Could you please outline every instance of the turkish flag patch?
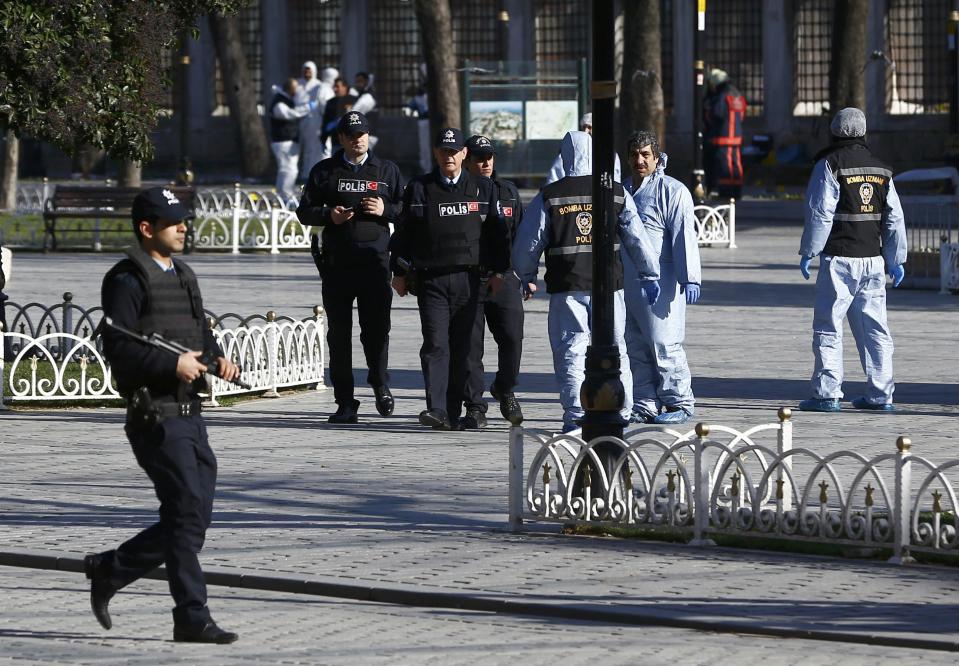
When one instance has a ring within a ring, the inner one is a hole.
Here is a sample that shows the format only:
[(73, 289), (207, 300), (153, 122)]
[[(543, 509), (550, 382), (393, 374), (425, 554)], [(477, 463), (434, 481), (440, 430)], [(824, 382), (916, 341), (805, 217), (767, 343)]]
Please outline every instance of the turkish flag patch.
[(513, 211), (512, 207), (503, 207), (503, 214), (508, 217), (512, 217), (513, 213)]
[(478, 202), (468, 202), (468, 210), (471, 212), (475, 212), (479, 210), (479, 206)]
[(368, 182), (367, 185), (367, 189), (371, 191), (376, 191), (378, 186), (378, 182), (372, 181), (374, 182)]

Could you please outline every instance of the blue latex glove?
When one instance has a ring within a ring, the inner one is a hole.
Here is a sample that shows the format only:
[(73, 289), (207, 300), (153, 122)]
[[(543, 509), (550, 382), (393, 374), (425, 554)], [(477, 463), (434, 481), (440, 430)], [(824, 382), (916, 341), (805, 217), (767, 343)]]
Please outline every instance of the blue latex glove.
[(805, 279), (808, 280), (810, 276), (809, 268), (811, 260), (811, 257), (803, 256), (800, 261), (799, 267)]
[(640, 284), (650, 306), (651, 305), (655, 304), (658, 299), (661, 290), (657, 280), (643, 280)]
[(310, 100), (308, 103), (309, 110), (312, 111), (316, 110), (318, 106), (318, 101), (314, 100)]
[(904, 266), (901, 264), (893, 267), (889, 269), (889, 275), (893, 280), (893, 288), (898, 287), (902, 282), (905, 276)]
[(701, 285), (694, 283), (684, 283), (680, 288), (681, 293), (685, 293), (687, 304), (694, 304), (699, 301), (701, 290)]

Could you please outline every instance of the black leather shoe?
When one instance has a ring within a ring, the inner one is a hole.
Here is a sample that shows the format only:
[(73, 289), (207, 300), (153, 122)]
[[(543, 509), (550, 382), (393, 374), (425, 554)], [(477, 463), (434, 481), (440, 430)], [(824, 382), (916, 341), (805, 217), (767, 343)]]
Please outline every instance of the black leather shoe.
[(434, 429), (447, 431), (452, 429), (449, 417), (445, 411), (433, 409), (434, 410), (425, 410), (420, 413), (419, 417), (419, 421), (422, 425), (430, 427)]
[(227, 644), (235, 642), (238, 638), (238, 634), (226, 631), (218, 627), (215, 622), (211, 621), (202, 626), (174, 626), (173, 640), (176, 642), (187, 642), (221, 644)]
[(110, 600), (116, 591), (109, 582), (108, 578), (102, 570), (103, 555), (91, 554), (84, 557), (84, 569), (86, 577), (91, 581), (91, 593), (90, 597), (92, 611), (100, 625), (107, 630), (112, 629), (112, 622), (109, 612), (108, 605)]
[(460, 425), (462, 430), (472, 430), (484, 428), (486, 427), (488, 423), (485, 415), (483, 412), (476, 410), (469, 410), (464, 417), (460, 418)]
[(375, 398), (376, 409), (380, 415), (385, 417), (393, 414), (395, 403), (391, 392), (388, 386), (382, 385), (373, 389)]
[(499, 393), (491, 386), (490, 392), (494, 399), (499, 400), (501, 415), (509, 422), (513, 425), (520, 425), (524, 419), (522, 411), (514, 393)]
[(359, 401), (354, 400), (350, 403), (338, 405), (337, 411), (328, 417), (328, 422), (336, 424), (349, 424), (358, 422), (358, 413)]

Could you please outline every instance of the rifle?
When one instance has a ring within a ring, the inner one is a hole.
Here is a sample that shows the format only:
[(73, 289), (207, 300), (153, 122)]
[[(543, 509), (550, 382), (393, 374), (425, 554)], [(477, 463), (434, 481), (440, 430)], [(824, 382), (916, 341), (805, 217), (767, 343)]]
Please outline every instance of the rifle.
[[(94, 331), (90, 339), (93, 340), (101, 334), (104, 328), (109, 328), (158, 349), (177, 355), (193, 351), (181, 344), (167, 339), (155, 332), (148, 335), (138, 333), (114, 322), (111, 317), (104, 316), (100, 323)], [(205, 351), (198, 360), (209, 368), (215, 365), (216, 361), (211, 352)], [(229, 382), (248, 390), (253, 389), (250, 385), (237, 378)]]

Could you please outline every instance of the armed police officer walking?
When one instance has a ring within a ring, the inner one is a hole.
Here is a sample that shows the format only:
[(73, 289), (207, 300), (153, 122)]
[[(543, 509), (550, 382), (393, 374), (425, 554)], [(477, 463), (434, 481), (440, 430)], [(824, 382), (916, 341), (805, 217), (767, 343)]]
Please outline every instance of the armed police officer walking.
[(855, 108), (844, 108), (837, 113), (831, 124), (832, 143), (820, 152), (807, 189), (805, 223), (800, 248), (800, 269), (805, 279), (809, 280), (809, 265), (813, 256), (821, 256), (816, 288), (813, 328), (813, 348), (815, 366), (812, 377), (812, 398), (799, 403), (800, 410), (829, 412), (840, 411), (843, 375), (843, 319), (848, 318), (866, 378), (866, 394), (851, 401), (854, 408), (893, 411), (893, 341), (887, 324), (884, 267), (892, 278), (894, 288), (902, 282), (907, 252), (903, 212), (892, 178), (892, 171), (871, 152), (865, 141), (866, 119), (862, 111)]
[(311, 239), (312, 253), (322, 281), (322, 294), (329, 327), (330, 374), (338, 410), (328, 418), (330, 423), (357, 423), (359, 402), (354, 398), (352, 351), (352, 309), (356, 300), (361, 339), (368, 368), (367, 380), (373, 389), (377, 411), (384, 417), (393, 413), (394, 401), (388, 385), (388, 353), (392, 296), (389, 265), (389, 225), (400, 213), (400, 172), (393, 162), (378, 158), (369, 152), (368, 144), (370, 127), (364, 113), (348, 112), (340, 119), (337, 134), (342, 149), (313, 168), (296, 212), (301, 223), (322, 228), (322, 248), (315, 233)]
[[(585, 376), (585, 358), (590, 339), (590, 324), (592, 309), (592, 181), (591, 136), (584, 132), (570, 132), (562, 139), (563, 178), (544, 187), (527, 208), (517, 231), (512, 251), (512, 265), (530, 293), (534, 291), (540, 255), (546, 251), (546, 269), (545, 280), (550, 299), (548, 322), (549, 341), (553, 352), (554, 371), (560, 387), (560, 401), (564, 409), (563, 432), (575, 430), (584, 414), (580, 399), (580, 389)], [(636, 274), (627, 277), (638, 277), (650, 304), (655, 303), (659, 292), (659, 270), (657, 254), (637, 213), (633, 200), (625, 195), (622, 185), (614, 182), (614, 205), (618, 223), (615, 233), (636, 267)], [(621, 353), (621, 377), (626, 396), (632, 396), (630, 373), (624, 336), (626, 311), (623, 292), (624, 272), (617, 243), (614, 273), (614, 315), (615, 337)], [(623, 410), (624, 421), (629, 421), (631, 408), (628, 403)]]
[[(201, 415), (197, 390), (203, 390), (205, 373), (213, 372), (230, 381), (240, 375), (237, 366), (224, 358), (206, 322), (197, 277), (187, 264), (171, 256), (183, 249), (186, 231), (185, 220), (192, 216), (169, 189), (153, 188), (138, 194), (132, 206), (133, 229), (139, 242), (103, 279), (102, 296), (104, 315), (119, 325), (142, 334), (158, 333), (193, 350), (178, 357), (107, 328), (103, 333), (104, 353), (112, 368), (119, 390), (128, 403), (125, 431), (137, 460), (152, 482), (160, 504), (160, 520), (115, 549), (84, 558), (86, 576), (91, 579), (91, 604), (96, 618), (106, 630), (112, 626), (107, 604), (116, 592), (164, 564), (174, 602), (174, 641), (214, 643), (231, 643), (238, 635), (220, 629), (212, 620), (207, 605), (207, 591), (198, 557), (211, 519), (217, 465)], [(199, 358), (204, 355), (217, 359), (215, 367), (203, 364)]]
[(434, 156), (438, 166), (431, 172), (414, 178), (405, 189), (402, 215), (393, 238), (393, 285), (399, 295), (404, 296), (414, 281), (424, 341), (420, 355), (426, 390), (427, 409), (420, 414), (420, 423), (441, 430), (479, 427), (481, 414), (470, 412), (460, 421), (459, 416), (467, 396), (467, 380), (471, 373), (469, 349), (477, 311), (481, 259), (491, 273), (488, 285), (494, 296), (498, 293), (509, 265), (508, 238), (504, 222), (497, 212), (497, 200), (493, 183), (489, 178), (473, 175), (461, 168), (467, 153), (461, 129), (441, 128), (434, 140)]
[[(639, 215), (659, 256), (661, 294), (656, 304), (650, 305), (644, 295), (639, 278), (625, 278), (627, 313), (625, 337), (633, 380), (633, 422), (684, 423), (693, 415), (695, 400), (692, 390), (690, 373), (684, 348), (686, 305), (698, 302), (702, 277), (696, 232), (693, 200), (689, 192), (681, 182), (665, 174), (667, 155), (660, 152), (657, 134), (644, 130), (633, 135), (627, 143), (627, 159), (633, 174), (625, 185), (632, 195)], [(636, 272), (628, 255), (623, 255), (622, 260), (627, 276)]]
[[(477, 312), (473, 334), (468, 389), (467, 412), (482, 416), (487, 410), (486, 402), (481, 398), (484, 390), (483, 358), (485, 330), (487, 324), (498, 347), (498, 363), (496, 376), (490, 388), (490, 394), (499, 402), (501, 415), (512, 424), (519, 425), (524, 417), (513, 390), (516, 385), (520, 367), (524, 326), (523, 292), (518, 278), (510, 268), (506, 273), (503, 288), (495, 295), (491, 294), (488, 287), (490, 273), (487, 269), (481, 273)], [(523, 209), (518, 190), (513, 182), (497, 177), (495, 170), (495, 147), (487, 136), (475, 135), (466, 141), (467, 150), (466, 167), (471, 174), (491, 178), (495, 186), (498, 210), (506, 225), (510, 249)], [(477, 419), (478, 425), (485, 425), (485, 418)]]

